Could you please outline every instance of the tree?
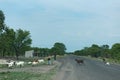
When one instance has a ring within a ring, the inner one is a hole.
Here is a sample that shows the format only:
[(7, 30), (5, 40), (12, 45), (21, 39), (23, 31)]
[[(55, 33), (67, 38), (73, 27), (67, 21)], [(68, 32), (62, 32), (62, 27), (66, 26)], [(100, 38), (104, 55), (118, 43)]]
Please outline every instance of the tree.
[(83, 48), (85, 49), (80, 50), (76, 50), (74, 53), (75, 55), (86, 56), (90, 55), (90, 48), (88, 47)]
[[(3, 40), (4, 34), (2, 34), (4, 27), (4, 23), (5, 17), (1, 9), (0, 11), (0, 45), (1, 51), (0, 51), (4, 57), (4, 53), (3, 55), (4, 51), (5, 48), (2, 47), (2, 42), (1, 40)], [(3, 46), (6, 47), (4, 45)]]
[(6, 45), (6, 34), (4, 33), (3, 32), (0, 36), (0, 52), (2, 57), (6, 56), (5, 55), (7, 43)]
[(50, 54), (50, 49), (46, 48), (43, 48), (33, 47), (30, 49), (34, 50), (34, 56), (41, 57), (45, 57), (50, 55), (49, 52)]
[(120, 43), (116, 43), (112, 46), (111, 51), (111, 56), (113, 59), (117, 59), (120, 60)]
[(56, 59), (56, 55), (63, 55), (67, 52), (65, 52), (66, 48), (64, 44), (62, 43), (56, 42), (52, 48), (51, 47), (51, 52), (54, 56), (55, 61)]
[(65, 45), (62, 43), (58, 43), (58, 42), (54, 44), (55, 52), (60, 55), (66, 54), (65, 53), (66, 48)]
[(73, 53), (76, 55), (84, 56), (83, 55), (82, 50), (77, 50)]
[(0, 34), (4, 28), (4, 22), (5, 18), (4, 14), (0, 9)]
[(75, 54), (83, 56), (83, 55), (86, 56), (91, 55), (93, 57), (99, 57), (100, 55), (100, 47), (98, 45), (94, 44), (90, 47), (86, 47), (83, 49), (79, 51), (80, 50), (76, 51), (75, 50)]
[(1, 33), (0, 38), (0, 50), (1, 48), (0, 52), (2, 57), (7, 56), (12, 56), (16, 55), (17, 58), (17, 60), (19, 55), (23, 55), (25, 51), (29, 49), (30, 47), (31, 41), (33, 40), (31, 40), (29, 31), (24, 31), (20, 29), (16, 31), (13, 31), (15, 30), (8, 28), (10, 27), (7, 27), (3, 30), (5, 31)]
[(109, 47), (109, 45), (103, 45), (99, 48), (101, 48), (101, 57), (106, 57), (106, 58), (110, 57), (110, 53), (108, 52), (110, 52)]
[(88, 48), (88, 53), (93, 57), (99, 57), (100, 55), (100, 48), (97, 44), (93, 44), (92, 46)]
[[(7, 55), (11, 56), (9, 55), (14, 55), (15, 52), (17, 54), (15, 54), (18, 60), (18, 56), (23, 54), (26, 49), (30, 48), (30, 45), (32, 40), (31, 40), (29, 31), (24, 31), (20, 29), (16, 31), (13, 30), (15, 29), (11, 29), (5, 25), (4, 21), (5, 19), (4, 13), (0, 10), (0, 52), (3, 57), (7, 54)], [(11, 54), (12, 53), (14, 54)]]
[(14, 36), (14, 43), (13, 44), (16, 55), (16, 56), (18, 60), (19, 55), (24, 52), (24, 49), (25, 47), (29, 47), (31, 44), (32, 40), (31, 40), (29, 31), (24, 31), (20, 29), (18, 30), (17, 30)]
[(3, 58), (5, 55), (5, 53), (9, 55), (10, 57), (11, 54), (9, 53), (14, 53), (13, 50), (12, 44), (13, 42), (14, 37), (13, 39), (14, 36), (13, 36), (15, 32), (14, 31), (14, 30), (7, 27), (6, 27), (4, 32), (2, 34), (1, 32), (0, 39), (0, 47)]

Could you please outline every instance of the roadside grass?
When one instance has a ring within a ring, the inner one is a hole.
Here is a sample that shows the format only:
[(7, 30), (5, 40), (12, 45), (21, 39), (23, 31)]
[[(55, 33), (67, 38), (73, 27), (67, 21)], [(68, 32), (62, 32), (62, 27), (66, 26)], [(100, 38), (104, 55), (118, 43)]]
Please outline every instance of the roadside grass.
[(116, 64), (120, 64), (120, 60), (108, 58), (106, 60), (109, 62)]
[(35, 73), (21, 72), (9, 72), (11, 71), (4, 72), (0, 72), (0, 80), (51, 80), (53, 75), (57, 72), (56, 71), (55, 69), (51, 69), (53, 70), (48, 71), (50, 72), (37, 74)]
[[(107, 62), (109, 62), (113, 64), (120, 64), (120, 60), (109, 58), (105, 58)], [(103, 58), (101, 57), (96, 58), (94, 57), (86, 56), (86, 58), (88, 58), (96, 60), (102, 61)]]
[(0, 68), (6, 68), (8, 66), (4, 64), (0, 64)]
[[(8, 71), (10, 70), (4, 72), (0, 72), (0, 80), (52, 80), (53, 74), (54, 76), (57, 70), (55, 69), (57, 69), (57, 65), (55, 65), (55, 67), (47, 72), (44, 73), (40, 72), (42, 73), (30, 72), (23, 71), (21, 72), (22, 71), (18, 72), (14, 71), (16, 72), (12, 71)], [(27, 62), (30, 61), (34, 60), (34, 58), (21, 58), (20, 60)], [(35, 66), (37, 66), (48, 65), (47, 60), (48, 59), (45, 59), (45, 63), (42, 63)], [(7, 68), (7, 66), (5, 65), (0, 65), (0, 68)], [(25, 64), (24, 68), (25, 67), (31, 67), (31, 65)], [(14, 68), (20, 68), (16, 66), (15, 66)], [(53, 59), (50, 60), (55, 61)]]

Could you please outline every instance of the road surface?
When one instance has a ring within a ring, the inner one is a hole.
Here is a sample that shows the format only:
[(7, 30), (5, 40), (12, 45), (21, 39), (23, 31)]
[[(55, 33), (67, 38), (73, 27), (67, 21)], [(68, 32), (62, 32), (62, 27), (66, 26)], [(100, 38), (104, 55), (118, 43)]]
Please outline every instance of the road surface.
[[(111, 64), (110, 65), (106, 65), (102, 62), (95, 60), (90, 59), (81, 57), (76, 57), (78, 56), (69, 55), (71, 56), (67, 56), (57, 61), (61, 62), (61, 66), (59, 66), (58, 70), (56, 75), (55, 75), (53, 80), (120, 80), (120, 67), (119, 65), (115, 65)], [(84, 59), (84, 64), (79, 64), (74, 60), (77, 58)]]

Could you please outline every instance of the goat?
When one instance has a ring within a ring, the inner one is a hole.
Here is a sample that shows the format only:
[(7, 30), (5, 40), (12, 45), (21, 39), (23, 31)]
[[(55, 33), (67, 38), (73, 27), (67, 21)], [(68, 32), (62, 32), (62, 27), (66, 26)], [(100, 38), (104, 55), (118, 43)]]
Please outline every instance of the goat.
[(34, 66), (38, 64), (38, 62), (34, 61), (32, 62), (32, 66)]
[(75, 61), (79, 64), (84, 64), (84, 60), (80, 59), (75, 59)]
[(28, 63), (29, 65), (33, 63), (29, 61)]
[(106, 65), (110, 65), (110, 63), (108, 62), (106, 62)]
[(46, 62), (42, 59), (38, 60), (39, 63), (43, 63)]
[(16, 67), (17, 66), (21, 66), (20, 67), (24, 66), (25, 62), (23, 61), (19, 61), (15, 62)]
[(12, 68), (15, 64), (15, 61), (12, 61), (7, 63), (8, 67), (8, 68)]

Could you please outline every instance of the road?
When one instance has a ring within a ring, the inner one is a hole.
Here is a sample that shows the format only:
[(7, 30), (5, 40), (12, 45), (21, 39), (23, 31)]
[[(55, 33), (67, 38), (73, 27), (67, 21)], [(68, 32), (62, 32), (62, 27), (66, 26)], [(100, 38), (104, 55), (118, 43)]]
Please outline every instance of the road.
[[(61, 62), (61, 66), (59, 66), (58, 71), (53, 80), (120, 80), (120, 66), (118, 65), (110, 64), (112, 65), (106, 65), (102, 62), (99, 61), (86, 58), (74, 56), (73, 55), (67, 56), (57, 61)], [(75, 59), (77, 58), (84, 59), (84, 64), (80, 64), (76, 63)]]

